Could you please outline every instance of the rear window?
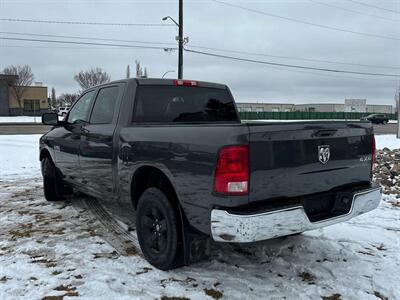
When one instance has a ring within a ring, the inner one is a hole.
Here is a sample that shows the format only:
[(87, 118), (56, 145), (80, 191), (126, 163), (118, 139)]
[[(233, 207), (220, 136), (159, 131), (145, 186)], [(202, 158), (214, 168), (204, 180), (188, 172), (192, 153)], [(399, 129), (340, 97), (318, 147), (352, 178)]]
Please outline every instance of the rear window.
[(233, 122), (238, 121), (238, 119), (232, 97), (227, 90), (211, 88), (172, 86), (163, 86), (149, 85), (147, 86), (139, 86), (136, 96), (133, 118), (134, 122)]

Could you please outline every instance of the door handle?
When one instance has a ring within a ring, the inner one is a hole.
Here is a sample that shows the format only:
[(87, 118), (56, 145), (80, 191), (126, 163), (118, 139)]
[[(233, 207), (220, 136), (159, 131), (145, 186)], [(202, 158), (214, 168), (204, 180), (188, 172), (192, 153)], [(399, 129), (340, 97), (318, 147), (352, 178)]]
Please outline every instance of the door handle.
[(131, 156), (132, 147), (128, 146), (125, 146), (121, 148), (120, 157), (124, 165), (129, 165), (132, 159)]

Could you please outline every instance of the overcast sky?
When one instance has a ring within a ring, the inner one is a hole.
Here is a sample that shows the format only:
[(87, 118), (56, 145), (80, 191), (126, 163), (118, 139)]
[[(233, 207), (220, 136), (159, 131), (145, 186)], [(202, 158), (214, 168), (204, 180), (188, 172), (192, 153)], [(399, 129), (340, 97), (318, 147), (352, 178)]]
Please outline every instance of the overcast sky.
[[(341, 32), (304, 24), (228, 6), (208, 0), (184, 0), (184, 34), (189, 37), (188, 48), (198, 46), (265, 54), (265, 56), (204, 50), (209, 52), (245, 58), (272, 62), (351, 71), (393, 74), (400, 74), (400, 0), (388, 1), (357, 0), (364, 4), (378, 6), (387, 10), (370, 7), (347, 0), (274, 0), (244, 1), (222, 0), (228, 3), (284, 17), (352, 31), (390, 37), (394, 40)], [(342, 103), (345, 98), (367, 98), (368, 103), (381, 104), (393, 104), (396, 87), (400, 84), (400, 77), (378, 77), (294, 69), (224, 59), (184, 52), (184, 78), (211, 81), (229, 84), (237, 101), (244, 102), (285, 102), (289, 103), (330, 102)], [(56, 89), (57, 94), (76, 91), (80, 88), (73, 79), (75, 73), (93, 67), (101, 67), (111, 74), (113, 80), (124, 78), (127, 64), (131, 64), (131, 73), (134, 73), (134, 61), (139, 60), (148, 70), (150, 77), (161, 77), (167, 70), (176, 70), (166, 77), (177, 76), (177, 52), (168, 53), (161, 50), (104, 47), (98, 46), (56, 44), (21, 41), (0, 40), (0, 70), (10, 64), (27, 64), (31, 66), (36, 80)], [(62, 1), (36, 1), (0, 0), (0, 18), (70, 21), (128, 23), (162, 23), (162, 17), (169, 15), (178, 20), (178, 0), (153, 1), (149, 0), (101, 1), (80, 0)], [(169, 43), (175, 43), (176, 27), (145, 27), (53, 24), (0, 21), (0, 37), (45, 38), (11, 35), (3, 32), (63, 35)], [(278, 58), (272, 56), (280, 56), (368, 65), (375, 67)], [(97, 42), (93, 40), (68, 39), (75, 41)], [(345, 10), (321, 4), (335, 5)], [(59, 38), (49, 38), (55, 40), (67, 40)], [(97, 41), (103, 43), (114, 43), (105, 41)]]

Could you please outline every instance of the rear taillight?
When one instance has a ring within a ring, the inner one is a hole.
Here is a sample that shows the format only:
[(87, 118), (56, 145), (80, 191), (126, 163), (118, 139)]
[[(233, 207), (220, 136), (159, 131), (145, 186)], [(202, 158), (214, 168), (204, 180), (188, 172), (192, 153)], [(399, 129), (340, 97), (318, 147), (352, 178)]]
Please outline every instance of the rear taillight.
[(376, 146), (375, 137), (373, 134), (372, 139), (372, 170), (373, 172), (375, 167), (376, 161)]
[(175, 86), (187, 86), (194, 87), (198, 86), (198, 85), (197, 81), (185, 80), (174, 80), (173, 83)]
[(249, 178), (249, 153), (247, 145), (241, 145), (239, 146), (230, 146), (222, 148), (219, 152), (214, 181), (214, 192), (227, 195), (244, 195), (248, 194)]

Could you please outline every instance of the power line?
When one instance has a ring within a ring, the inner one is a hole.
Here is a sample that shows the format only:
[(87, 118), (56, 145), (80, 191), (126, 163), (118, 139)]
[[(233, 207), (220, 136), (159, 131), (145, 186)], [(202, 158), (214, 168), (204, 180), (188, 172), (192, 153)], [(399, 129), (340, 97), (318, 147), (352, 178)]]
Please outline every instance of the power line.
[(356, 4), (368, 7), (377, 9), (390, 12), (398, 14), (400, 14), (400, 12), (398, 11), (393, 10), (385, 8), (382, 7), (369, 4), (359, 1), (353, 0), (352, 0), (346, 0), (349, 2), (356, 3)]
[(324, 63), (336, 64), (356, 66), (367, 67), (379, 68), (386, 69), (400, 69), (400, 66), (388, 66), (376, 65), (364, 64), (344, 62), (339, 61), (325, 60), (305, 58), (286, 56), (273, 55), (261, 53), (252, 52), (236, 50), (232, 50), (217, 48), (200, 46), (194, 45), (187, 46), (187, 47), (200, 49), (217, 51), (221, 52), (232, 53), (252, 55), (257, 56), (270, 57), (282, 59), (287, 59), (303, 61), (317, 62), (319, 63), (323, 62)]
[(259, 10), (254, 9), (233, 4), (218, 0), (210, 0), (210, 1), (224, 5), (243, 10), (263, 15), (297, 23), (299, 23), (316, 27), (332, 30), (349, 33), (358, 35), (371, 37), (383, 39), (400, 41), (400, 38), (393, 37), (382, 35), (370, 33), (356, 31), (335, 27), (327, 25), (319, 24), (311, 22), (284, 16), (274, 14)]
[(42, 34), (32, 33), (10, 32), (6, 32), (0, 31), (0, 34), (15, 35), (29, 36), (46, 37), (75, 39), (92, 40), (108, 41), (115, 42), (124, 42), (135, 43), (144, 44), (165, 45), (176, 45), (176, 43), (158, 42), (145, 41), (129, 40), (118, 39), (100, 38), (88, 37), (78, 36), (62, 35)]
[(356, 71), (342, 70), (323, 68), (312, 67), (299, 65), (295, 65), (278, 63), (257, 60), (230, 56), (200, 51), (185, 49), (188, 52), (209, 56), (217, 57), (221, 58), (234, 60), (262, 64), (274, 66), (285, 67), (298, 69), (302, 69), (318, 71), (330, 72), (335, 73), (354, 74), (361, 75), (376, 76), (391, 77), (400, 78), (400, 74), (373, 73), (369, 72), (360, 72)]
[(85, 50), (131, 50), (130, 48), (117, 46), (110, 47), (102, 46), (80, 46), (82, 47), (76, 46), (57, 46), (51, 45), (41, 46), (26, 44), (28, 45), (16, 45), (6, 44), (0, 43), (0, 48), (12, 48), (33, 49), (64, 49)]
[[(211, 50), (221, 52), (242, 54), (258, 56), (278, 58), (281, 59), (285, 59), (323, 63), (337, 64), (346, 65), (366, 67), (380, 68), (385, 69), (400, 69), (400, 66), (384, 66), (380, 65), (364, 64), (344, 62), (339, 61), (325, 60), (306, 58), (293, 57), (289, 56), (283, 56), (260, 53), (246, 51), (234, 50), (223, 49), (219, 48), (207, 47), (195, 45), (191, 45), (188, 47), (198, 49)], [(0, 31), (0, 34), (14, 35), (29, 36), (41, 37), (64, 38), (72, 39), (95, 40), (115, 42), (121, 42), (134, 43), (156, 45), (162, 45), (175, 46), (176, 43), (161, 42), (143, 41), (133, 40), (115, 39), (92, 37), (61, 35), (42, 34), (32, 33), (10, 32), (4, 32)]]
[(389, 21), (398, 22), (400, 22), (400, 19), (394, 19), (376, 15), (372, 14), (365, 13), (358, 11), (346, 8), (339, 6), (334, 5), (329, 3), (322, 2), (314, 0), (308, 0), (311, 2), (321, 5), (333, 8), (338, 9), (349, 12), (357, 14), (366, 16), (371, 17), (377, 18)]
[(0, 37), (1, 40), (5, 40), (26, 41), (38, 42), (51, 43), (71, 44), (84, 45), (89, 45), (102, 46), (119, 47), (130, 48), (147, 49), (151, 49), (169, 51), (176, 50), (176, 48), (166, 47), (150, 46), (136, 45), (116, 44), (98, 43), (88, 42), (66, 41), (56, 40), (40, 39), (22, 38), (4, 37)]
[(174, 25), (168, 24), (146, 23), (119, 23), (97, 22), (90, 22), (72, 21), (68, 21), (46, 20), (40, 20), (28, 19), (6, 18), (0, 18), (0, 21), (17, 22), (39, 23), (54, 24), (80, 25), (91, 25), (112, 26), (135, 26), (140, 27), (138, 26), (145, 27), (170, 27)]

